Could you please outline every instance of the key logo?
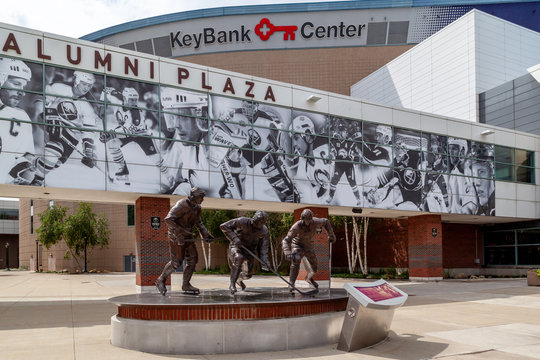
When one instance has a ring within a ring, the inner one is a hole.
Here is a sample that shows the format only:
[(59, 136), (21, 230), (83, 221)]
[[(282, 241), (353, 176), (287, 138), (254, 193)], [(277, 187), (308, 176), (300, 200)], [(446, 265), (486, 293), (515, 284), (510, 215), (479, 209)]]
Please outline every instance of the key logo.
[(298, 29), (298, 26), (294, 25), (288, 26), (276, 26), (272, 24), (268, 18), (264, 18), (256, 25), (255, 30), (256, 35), (258, 35), (262, 41), (267, 41), (271, 36), (275, 32), (284, 32), (283, 40), (295, 40), (295, 33)]

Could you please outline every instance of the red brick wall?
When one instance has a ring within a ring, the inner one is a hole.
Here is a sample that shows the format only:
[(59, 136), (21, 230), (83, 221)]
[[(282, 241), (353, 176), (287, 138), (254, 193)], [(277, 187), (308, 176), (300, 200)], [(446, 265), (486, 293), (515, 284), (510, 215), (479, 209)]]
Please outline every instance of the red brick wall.
[[(372, 218), (369, 223), (367, 252), (368, 256), (368, 267), (383, 268), (409, 268), (408, 253), (409, 219), (380, 219)], [(443, 268), (469, 268), (480, 267), (482, 262), (482, 236), (481, 229), (476, 225), (443, 223), (442, 228), (437, 228), (439, 233), (442, 237), (442, 262)], [(345, 237), (343, 226), (335, 230), (338, 241), (333, 246), (333, 257), (332, 262), (333, 268), (347, 268)], [(475, 264), (476, 255), (480, 260), (480, 264)], [(427, 228), (429, 238), (431, 236), (431, 227)], [(349, 237), (352, 232), (352, 226), (349, 227)], [(475, 251), (475, 245), (478, 251)]]
[(368, 267), (403, 268), (409, 267), (408, 260), (408, 220), (386, 219), (371, 219), (369, 225), (367, 243)]
[[(441, 215), (421, 215), (409, 217), (408, 235), (409, 273), (409, 277), (434, 278), (442, 278), (443, 274), (442, 257), (443, 259), (442, 232)], [(433, 237), (433, 231), (437, 232)]]
[[(165, 264), (170, 260), (167, 232), (167, 226), (164, 220), (170, 209), (170, 200), (166, 198), (140, 197), (136, 201), (136, 286), (153, 286), (158, 277), (161, 273)], [(161, 224), (160, 228), (156, 230), (151, 227), (151, 216), (156, 216), (161, 218)], [(170, 285), (170, 276), (167, 280), (167, 284)]]
[[(368, 225), (367, 248), (367, 259), (368, 267), (393, 268), (408, 268), (408, 221), (404, 220), (375, 218), (371, 218)], [(333, 246), (332, 268), (348, 268), (346, 252), (345, 233), (343, 226), (334, 229), (338, 240)], [(349, 223), (349, 239), (352, 239), (352, 225)]]
[[(445, 223), (443, 226), (443, 268), (470, 268), (479, 267), (482, 262), (482, 233), (480, 228), (476, 225), (460, 224), (455, 224)], [(477, 256), (480, 260), (480, 264), (475, 264), (474, 260)]]

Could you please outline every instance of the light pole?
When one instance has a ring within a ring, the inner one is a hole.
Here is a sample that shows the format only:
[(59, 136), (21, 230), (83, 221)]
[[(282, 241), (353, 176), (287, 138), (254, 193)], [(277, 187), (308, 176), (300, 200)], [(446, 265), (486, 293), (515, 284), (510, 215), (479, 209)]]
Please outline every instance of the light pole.
[(9, 264), (9, 245), (8, 241), (5, 245), (6, 251), (6, 263), (7, 271), (10, 271)]

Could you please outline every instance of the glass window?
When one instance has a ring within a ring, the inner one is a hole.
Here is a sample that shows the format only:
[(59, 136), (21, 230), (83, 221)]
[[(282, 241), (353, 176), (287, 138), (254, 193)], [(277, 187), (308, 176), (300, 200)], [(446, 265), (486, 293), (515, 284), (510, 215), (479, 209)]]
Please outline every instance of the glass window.
[(516, 169), (516, 181), (518, 182), (529, 183), (533, 183), (533, 173), (534, 169), (532, 168), (525, 167), (521, 166), (517, 166)]
[(533, 229), (529, 230), (519, 230), (517, 233), (517, 240), (518, 244), (522, 245), (525, 244), (533, 244), (540, 245), (540, 229)]
[(518, 265), (536, 265), (540, 264), (540, 244), (535, 246), (518, 246)]
[(81, 100), (96, 101), (103, 100), (102, 93), (104, 86), (104, 76), (85, 71), (69, 69), (46, 65), (45, 68), (45, 75), (46, 83), (45, 92), (47, 96), (58, 97), (76, 98)]
[(511, 246), (506, 247), (495, 247), (485, 248), (485, 265), (515, 265), (515, 247)]
[(487, 246), (515, 245), (515, 238), (514, 231), (501, 231), (499, 232), (486, 232), (484, 235), (484, 245)]
[(388, 146), (392, 144), (393, 140), (393, 131), (391, 126), (387, 125), (365, 122), (363, 122), (363, 140), (368, 143), (377, 144), (380, 146)]
[(503, 163), (512, 164), (514, 159), (514, 149), (513, 149), (506, 147), (496, 145), (495, 148), (495, 161), (499, 163)]
[(133, 205), (127, 205), (127, 226), (135, 226), (135, 206)]
[(451, 158), (458, 157), (465, 158), (470, 157), (471, 151), (471, 141), (464, 139), (452, 137), (448, 137), (448, 153)]
[(135, 81), (116, 77), (108, 76), (106, 80), (107, 88), (107, 92), (111, 93), (114, 92), (114, 100), (113, 97), (110, 93), (108, 98), (108, 103), (112, 103), (117, 105), (121, 105), (126, 108), (139, 108), (153, 110), (157, 110), (159, 105), (158, 98), (158, 84)]
[[(253, 103), (250, 101), (244, 101), (211, 94), (209, 102), (209, 109), (208, 114), (211, 119), (219, 120), (227, 123), (230, 122), (240, 124), (247, 124), (251, 125), (252, 121), (253, 108)], [(164, 95), (162, 94), (162, 100)]]
[(32, 234), (34, 233), (33, 228), (34, 222), (33, 224), (34, 207), (33, 201), (31, 198), (30, 203), (30, 234)]
[(7, 220), (19, 220), (19, 214), (17, 209), (0, 209), (0, 219)]
[(529, 151), (516, 149), (515, 152), (515, 164), (519, 166), (533, 166), (533, 160), (532, 162), (533, 157), (533, 153)]
[(495, 163), (495, 179), (498, 180), (514, 181), (514, 168), (512, 165), (497, 163)]

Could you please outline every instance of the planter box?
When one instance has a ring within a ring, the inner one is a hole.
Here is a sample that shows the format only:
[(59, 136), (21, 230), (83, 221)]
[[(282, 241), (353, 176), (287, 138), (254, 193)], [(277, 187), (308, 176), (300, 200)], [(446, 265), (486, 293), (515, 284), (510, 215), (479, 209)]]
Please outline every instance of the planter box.
[(527, 285), (530, 286), (540, 286), (540, 278), (536, 272), (537, 271), (528, 271), (527, 274)]

